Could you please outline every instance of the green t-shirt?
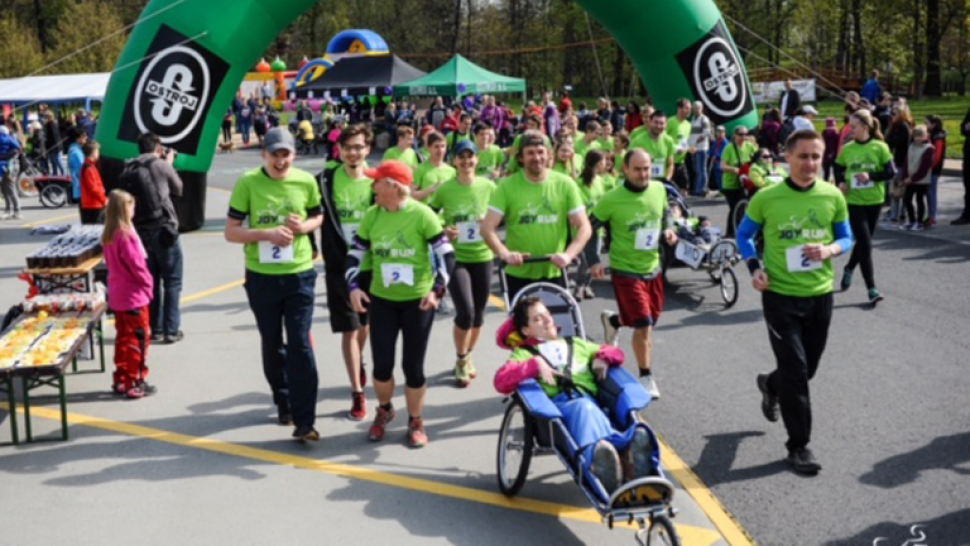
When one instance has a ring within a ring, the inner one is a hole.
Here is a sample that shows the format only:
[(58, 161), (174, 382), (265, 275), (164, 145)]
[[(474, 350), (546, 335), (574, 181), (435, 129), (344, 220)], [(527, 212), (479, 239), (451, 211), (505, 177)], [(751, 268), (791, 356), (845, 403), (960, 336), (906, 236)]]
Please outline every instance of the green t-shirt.
[(359, 237), (371, 244), (368, 254), (372, 257), (373, 269), (373, 278), (370, 290), (372, 295), (391, 301), (411, 301), (421, 299), (433, 289), (434, 278), (429, 241), (444, 231), (439, 218), (428, 206), (414, 199), (407, 199), (404, 205), (394, 213), (375, 205), (368, 209), (361, 224)]
[(576, 140), (574, 144), (575, 155), (583, 161), (585, 160), (586, 153), (591, 150), (599, 150), (603, 148), (599, 140), (595, 140), (590, 143), (587, 143), (583, 140)]
[(567, 168), (567, 164), (557, 161), (552, 166), (551, 170), (558, 173), (563, 174), (573, 179), (578, 178), (582, 172), (583, 164), (581, 157), (578, 155), (573, 155), (572, 159), (574, 175), (570, 173)]
[(892, 154), (885, 142), (876, 139), (872, 139), (864, 144), (853, 141), (844, 145), (836, 160), (836, 164), (846, 169), (845, 179), (848, 190), (846, 197), (847, 203), (851, 205), (882, 205), (885, 200), (885, 184), (881, 181), (868, 180), (864, 183), (856, 179), (855, 175), (864, 172), (870, 174), (881, 172), (885, 169), (886, 164), (893, 160)]
[(458, 142), (465, 141), (471, 141), (472, 139), (470, 134), (460, 134), (456, 131), (455, 131), (448, 134), (446, 138), (448, 154), (449, 157), (453, 155), (452, 152), (455, 146)]
[(480, 221), (486, 214), (491, 197), (496, 187), (495, 183), (484, 177), (476, 177), (472, 184), (466, 186), (460, 183), (456, 177), (444, 183), (430, 198), (429, 205), (432, 209), (441, 210), (446, 225), (458, 227), (458, 238), (453, 242), (457, 262), (470, 264), (488, 262), (492, 260), (494, 255), (482, 238), (480, 230)]
[(818, 179), (812, 188), (804, 192), (792, 189), (787, 182), (773, 185), (759, 191), (751, 200), (746, 212), (749, 218), (763, 227), (765, 246), (765, 270), (769, 280), (768, 290), (780, 294), (797, 297), (814, 297), (832, 292), (833, 274), (831, 259), (821, 263), (808, 261), (800, 250), (807, 244), (831, 244), (834, 240), (834, 224), (845, 222), (848, 217), (846, 201), (840, 191), (835, 186)]
[(577, 177), (576, 183), (582, 197), (584, 205), (588, 210), (592, 210), (595, 204), (605, 195), (606, 190), (602, 176), (596, 175), (593, 179), (591, 185), (587, 186), (583, 183), (581, 178)]
[(643, 149), (650, 155), (652, 163), (651, 172), (651, 178), (658, 179), (666, 177), (666, 164), (667, 158), (673, 156), (676, 146), (674, 140), (667, 133), (661, 134), (655, 141), (648, 131), (640, 134), (630, 145), (630, 149)]
[(632, 141), (648, 131), (648, 127), (647, 122), (633, 129), (629, 136), (632, 143)]
[(597, 141), (600, 149), (607, 151), (612, 151), (614, 148), (614, 139), (611, 135), (610, 137), (600, 137)]
[(666, 132), (674, 141), (675, 145), (675, 149), (682, 149), (682, 152), (675, 155), (675, 164), (682, 164), (687, 154), (686, 150), (688, 147), (691, 131), (691, 124), (689, 120), (680, 121), (675, 117), (669, 119)]
[(605, 192), (611, 191), (613, 189), (618, 186), (618, 176), (613, 174), (604, 174), (600, 176), (603, 183), (603, 187)]
[[(374, 204), (373, 186), (373, 180), (369, 178), (350, 179), (343, 168), (339, 168), (334, 171), (333, 194), (333, 203), (339, 219), (344, 238), (349, 246), (352, 242), (353, 237), (359, 230), (360, 225), (366, 212)], [(362, 261), (361, 271), (370, 271), (372, 267), (369, 255)]]
[[(754, 143), (746, 142), (739, 148), (734, 141), (725, 147), (722, 153), (722, 161), (731, 167), (739, 168), (750, 161), (752, 157), (757, 151), (757, 147)], [(722, 188), (728, 190), (735, 190), (742, 188), (739, 175), (724, 171), (722, 177)]]
[(411, 147), (403, 151), (396, 147), (392, 147), (386, 150), (381, 161), (396, 160), (403, 162), (409, 166), (413, 172), (419, 165), (419, 161), (416, 153)]
[[(506, 224), (506, 245), (510, 250), (537, 256), (544, 256), (564, 252), (569, 230), (569, 214), (584, 213), (581, 195), (574, 181), (565, 175), (550, 171), (545, 180), (537, 184), (529, 181), (523, 173), (517, 173), (507, 178), (497, 186), (488, 208), (504, 216)], [(557, 278), (562, 274), (554, 265), (545, 263), (519, 265), (506, 268), (508, 275), (524, 279)]]
[(424, 190), (436, 183), (442, 183), (456, 176), (456, 170), (453, 166), (443, 163), (438, 167), (434, 167), (429, 161), (420, 164), (414, 173), (414, 187), (420, 190)]
[[(320, 210), (321, 198), (318, 184), (312, 174), (295, 168), (291, 169), (289, 174), (284, 180), (274, 180), (260, 167), (244, 174), (236, 183), (230, 198), (229, 209), (247, 215), (250, 229), (259, 230), (272, 229), (285, 224), (287, 216), (291, 213), (299, 215), (302, 221), (307, 218), (307, 212)], [(286, 275), (299, 273), (312, 269), (312, 249), (308, 235), (297, 235), (289, 247), (277, 247), (268, 241), (247, 243), (243, 246), (247, 270), (267, 275)]]
[(663, 233), (663, 215), (667, 208), (667, 191), (662, 183), (651, 182), (643, 192), (633, 192), (622, 184), (602, 197), (593, 209), (593, 215), (601, 222), (609, 225), (612, 238), (609, 251), (610, 265), (613, 270), (641, 275), (653, 274), (660, 266), (659, 247)]
[[(572, 360), (568, 363), (574, 384), (595, 397), (599, 390), (591, 366), (596, 355), (601, 347), (577, 337), (572, 338), (573, 348)], [(543, 356), (550, 365), (561, 371), (565, 369), (566, 363), (569, 353), (566, 338), (541, 343), (534, 348)], [(526, 362), (535, 356), (532, 352), (522, 347), (518, 347), (511, 354), (509, 360), (513, 362)], [(548, 397), (553, 398), (562, 392), (558, 384), (547, 384), (540, 378), (536, 379)]]
[[(508, 174), (513, 174), (521, 170), (521, 166), (518, 161), (517, 156), (520, 147), (520, 143), (523, 135), (519, 134), (514, 140), (509, 149)], [(553, 148), (550, 140), (548, 136), (542, 135), (547, 148), (551, 151)]]
[(489, 176), (503, 165), (505, 161), (505, 155), (503, 150), (498, 146), (493, 144), (487, 150), (480, 150), (479, 155), (479, 162), (475, 173), (482, 176)]

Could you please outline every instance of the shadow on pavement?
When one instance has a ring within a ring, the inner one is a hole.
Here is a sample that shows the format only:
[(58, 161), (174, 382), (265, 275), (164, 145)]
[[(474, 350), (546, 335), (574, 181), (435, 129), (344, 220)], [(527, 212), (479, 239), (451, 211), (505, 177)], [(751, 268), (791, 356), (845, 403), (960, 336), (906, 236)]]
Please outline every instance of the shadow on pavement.
[(764, 436), (764, 431), (740, 431), (706, 436), (707, 442), (697, 462), (692, 469), (708, 487), (731, 482), (748, 481), (767, 477), (790, 470), (788, 466), (781, 458), (774, 461), (759, 465), (741, 468), (733, 468), (740, 444), (747, 438)]
[(947, 514), (932, 520), (909, 523), (883, 522), (872, 526), (851, 537), (827, 541), (824, 546), (856, 546), (860, 545), (889, 546), (899, 546), (904, 544), (914, 546), (922, 545), (927, 546), (941, 545), (952, 546), (970, 546), (970, 538), (967, 531), (970, 518), (970, 508)]
[(959, 466), (970, 462), (970, 431), (936, 438), (926, 445), (913, 451), (891, 457), (875, 464), (872, 470), (860, 477), (860, 482), (888, 489), (914, 482), (922, 471), (937, 469), (949, 470), (963, 476), (970, 476), (970, 469)]

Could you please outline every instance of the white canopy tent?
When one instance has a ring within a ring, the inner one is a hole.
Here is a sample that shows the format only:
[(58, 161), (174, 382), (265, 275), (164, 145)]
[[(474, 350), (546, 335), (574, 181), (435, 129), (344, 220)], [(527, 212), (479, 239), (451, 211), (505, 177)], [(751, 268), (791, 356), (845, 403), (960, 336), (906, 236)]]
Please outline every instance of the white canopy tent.
[(93, 73), (91, 74), (75, 74), (40, 76), (34, 76), (0, 80), (0, 104), (24, 105), (40, 104), (83, 103), (89, 111), (91, 101), (103, 101), (111, 73)]

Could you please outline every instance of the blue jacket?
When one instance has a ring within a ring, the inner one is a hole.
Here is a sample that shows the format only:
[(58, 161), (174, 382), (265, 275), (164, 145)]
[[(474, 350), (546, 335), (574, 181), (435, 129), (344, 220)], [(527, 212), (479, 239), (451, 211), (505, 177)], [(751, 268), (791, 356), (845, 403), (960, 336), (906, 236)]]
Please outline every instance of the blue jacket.
[(875, 79), (869, 79), (864, 85), (860, 93), (861, 97), (866, 99), (873, 105), (878, 103), (882, 92), (880, 84)]
[(80, 178), (81, 172), (84, 162), (84, 155), (80, 145), (75, 142), (70, 145), (68, 152), (68, 167), (72, 180), (73, 197), (76, 201), (80, 199)]
[(8, 165), (8, 160), (2, 159), (13, 153), (14, 150), (20, 150), (20, 143), (11, 135), (0, 134), (0, 172), (5, 172)]

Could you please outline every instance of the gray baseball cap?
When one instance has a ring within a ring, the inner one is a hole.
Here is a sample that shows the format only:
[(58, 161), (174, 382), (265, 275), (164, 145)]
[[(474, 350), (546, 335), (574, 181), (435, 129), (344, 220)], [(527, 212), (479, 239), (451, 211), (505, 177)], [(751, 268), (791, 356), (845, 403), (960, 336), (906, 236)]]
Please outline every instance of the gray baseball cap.
[(286, 149), (295, 154), (296, 149), (295, 140), (293, 135), (288, 130), (281, 127), (276, 127), (269, 130), (264, 137), (263, 144), (264, 149), (271, 154), (282, 149)]

